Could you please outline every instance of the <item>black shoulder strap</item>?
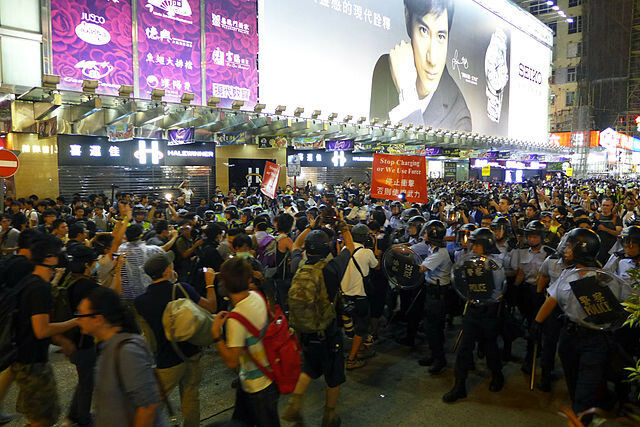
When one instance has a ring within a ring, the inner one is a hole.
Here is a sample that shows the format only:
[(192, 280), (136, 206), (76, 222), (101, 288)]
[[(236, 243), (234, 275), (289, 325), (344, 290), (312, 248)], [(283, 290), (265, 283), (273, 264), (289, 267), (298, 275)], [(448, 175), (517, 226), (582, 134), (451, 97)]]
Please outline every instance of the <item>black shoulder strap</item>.
[(355, 249), (351, 257), (354, 263), (354, 264), (362, 277), (363, 281), (365, 280), (365, 277), (358, 263), (355, 258), (355, 253), (359, 251), (357, 250), (363, 249), (363, 247), (359, 247)]
[[(132, 338), (126, 338), (118, 343), (115, 352), (115, 367), (118, 384), (120, 390), (124, 391), (121, 369), (120, 368), (120, 356), (122, 347), (126, 344), (133, 344), (144, 350), (147, 355), (152, 358), (152, 357), (147, 347), (143, 345), (138, 341)], [(170, 415), (174, 418), (175, 414), (173, 408), (168, 399), (168, 391), (164, 387), (162, 382), (155, 368), (153, 368), (154, 377), (155, 377), (163, 403), (165, 404)]]

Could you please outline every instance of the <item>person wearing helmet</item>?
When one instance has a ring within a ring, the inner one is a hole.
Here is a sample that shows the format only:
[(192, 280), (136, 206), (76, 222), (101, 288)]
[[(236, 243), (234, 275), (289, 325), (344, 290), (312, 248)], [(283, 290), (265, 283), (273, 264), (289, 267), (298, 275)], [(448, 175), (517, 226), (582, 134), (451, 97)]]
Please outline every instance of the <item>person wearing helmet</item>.
[[(491, 372), (492, 376), (489, 387), (490, 392), (498, 392), (504, 387), (504, 381), (497, 343), (499, 316), (499, 300), (504, 290), (505, 277), (504, 270), (498, 260), (492, 256), (499, 253), (496, 237), (489, 228), (478, 228), (472, 232), (469, 238), (469, 244), (473, 256), (466, 259), (464, 264), (454, 267), (454, 279), (463, 271), (467, 277), (475, 274), (479, 279), (490, 280), (493, 288), (490, 299), (483, 302), (469, 300), (463, 319), (462, 326), (463, 331), (455, 363), (455, 383), (453, 388), (443, 396), (443, 402), (451, 403), (467, 396), (466, 385), (467, 375), (473, 364), (473, 350), (476, 342), (480, 343), (485, 350), (487, 365)], [(470, 269), (468, 264), (473, 265)]]
[(147, 220), (148, 213), (144, 206), (140, 205), (135, 205), (133, 212), (133, 220), (131, 221), (131, 225), (136, 224), (140, 225), (145, 233), (153, 229), (153, 225)]
[[(532, 325), (532, 335), (538, 335), (543, 323), (558, 305), (562, 309), (567, 319), (560, 335), (558, 352), (561, 360), (574, 413), (578, 414), (594, 407), (602, 407), (601, 395), (598, 391), (605, 378), (610, 356), (609, 338), (605, 332), (584, 327), (575, 322), (584, 317), (585, 309), (585, 301), (602, 297), (602, 292), (593, 293), (586, 282), (579, 282), (580, 278), (587, 277), (579, 269), (598, 266), (598, 254), (601, 243), (597, 234), (590, 229), (574, 229), (568, 233), (567, 243), (564, 253), (569, 266), (549, 288), (547, 299), (536, 315), (535, 321)], [(581, 420), (585, 425), (589, 424), (591, 415), (587, 414)], [(583, 295), (580, 301), (577, 295)]]
[(238, 211), (237, 207), (233, 205), (228, 205), (224, 210), (224, 215), (226, 220), (225, 223), (230, 224), (236, 224), (238, 221), (240, 217), (239, 211)]
[(413, 245), (420, 242), (424, 233), (421, 233), (422, 229), (426, 222), (425, 218), (421, 216), (414, 216), (409, 219), (408, 224), (408, 244)]
[(226, 217), (224, 214), (224, 205), (221, 203), (215, 203), (213, 206), (213, 210), (215, 214), (215, 218), (214, 220), (215, 222), (226, 223), (227, 221)]
[(635, 225), (624, 228), (621, 234), (621, 243), (624, 250), (613, 253), (603, 268), (604, 270), (609, 271), (615, 275), (627, 281), (631, 280), (628, 271), (637, 267), (640, 256), (640, 226)]
[(389, 218), (389, 222), (392, 229), (397, 230), (404, 227), (404, 225), (401, 219), (401, 215), (404, 208), (401, 202), (396, 200), (391, 203), (391, 215)]
[[(301, 406), (303, 396), (312, 380), (324, 376), (326, 384), (326, 401), (322, 425), (340, 426), (340, 418), (336, 412), (341, 384), (345, 382), (345, 359), (343, 353), (343, 338), (337, 315), (336, 318), (323, 333), (303, 333), (299, 334), (303, 352), (303, 366), (298, 382), (282, 417), (286, 421), (302, 423)], [(313, 218), (308, 226), (298, 237), (294, 243), (291, 258), (291, 271), (297, 271), (303, 260), (303, 247), (306, 254), (306, 264), (313, 265), (321, 263), (323, 277), (328, 299), (333, 302), (338, 294), (341, 280), (344, 275), (351, 260), (355, 247), (348, 225), (341, 219), (336, 225), (336, 229), (341, 232), (346, 247), (342, 249), (336, 257), (331, 258), (330, 237), (323, 227), (317, 228), (323, 220)], [(295, 276), (293, 277), (292, 290), (295, 285)]]
[[(540, 352), (542, 373), (538, 388), (544, 392), (550, 392), (552, 388), (552, 372), (554, 368), (557, 346), (558, 341), (562, 324), (561, 311), (557, 306), (553, 313), (545, 320), (541, 340), (542, 347)], [(560, 241), (555, 253), (548, 256), (542, 264), (537, 282), (537, 305), (541, 306), (544, 302), (547, 288), (550, 284), (554, 283), (568, 266), (568, 262), (564, 256), (564, 250), (568, 236), (567, 234)]]
[(240, 210), (240, 222), (239, 226), (243, 229), (248, 233), (253, 232), (253, 224), (252, 224), (254, 216), (253, 215), (253, 209), (250, 207), (246, 207)]
[(458, 229), (456, 233), (456, 249), (454, 253), (454, 262), (457, 266), (462, 264), (468, 257), (472, 256), (471, 248), (468, 243), (471, 233), (478, 227), (474, 224), (469, 223), (465, 224)]
[[(554, 253), (552, 249), (547, 247), (543, 247), (543, 241), (547, 233), (545, 225), (540, 220), (533, 220), (528, 223), (524, 230), (525, 236), (529, 247), (515, 250), (512, 255), (511, 266), (516, 273), (514, 284), (517, 296), (517, 306), (526, 324), (530, 325), (538, 309), (540, 301), (536, 299), (538, 275), (543, 262), (550, 255)], [(526, 356), (521, 370), (529, 375), (531, 368), (533, 355), (534, 341), (528, 338), (527, 351)]]
[(449, 255), (445, 248), (446, 225), (438, 220), (431, 220), (425, 224), (422, 231), (425, 241), (430, 246), (430, 255), (422, 262), (420, 269), (425, 275), (426, 289), (425, 306), (425, 330), (431, 354), (418, 361), (421, 366), (430, 366), (429, 371), (432, 375), (441, 374), (446, 368), (447, 364), (444, 349), (444, 332), (447, 308), (445, 298), (446, 293), (451, 284), (451, 273), (452, 263)]
[(513, 249), (509, 243), (509, 238), (511, 227), (510, 221), (505, 216), (496, 216), (492, 221), (490, 227), (496, 237), (497, 247), (501, 254), (496, 254), (496, 258), (500, 260), (507, 276), (509, 275), (507, 270), (510, 266), (510, 262), (511, 252)]

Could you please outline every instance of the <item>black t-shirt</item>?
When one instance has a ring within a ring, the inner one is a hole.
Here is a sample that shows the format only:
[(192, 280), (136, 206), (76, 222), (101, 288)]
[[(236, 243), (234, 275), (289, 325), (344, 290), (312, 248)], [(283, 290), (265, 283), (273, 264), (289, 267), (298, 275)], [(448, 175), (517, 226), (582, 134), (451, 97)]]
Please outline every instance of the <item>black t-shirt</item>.
[(17, 339), (18, 349), (17, 362), (27, 364), (40, 363), (44, 363), (48, 361), (50, 338), (40, 339), (36, 338), (32, 326), (31, 317), (40, 314), (51, 314), (53, 307), (53, 300), (51, 284), (45, 281), (40, 277), (30, 273), (28, 276), (24, 277), (21, 285), (26, 285), (20, 296), (18, 320), (17, 323)]
[(216, 271), (220, 271), (221, 264), (223, 263), (222, 257), (217, 249), (220, 243), (213, 241), (205, 240), (203, 244), (199, 249), (199, 265), (202, 267), (208, 267), (213, 269)]
[[(172, 299), (173, 284), (167, 281), (150, 284), (145, 293), (136, 298), (135, 303), (136, 310), (144, 319), (152, 330), (156, 339), (157, 349), (156, 358), (157, 368), (162, 369), (172, 367), (184, 362), (175, 352), (172, 345), (166, 338), (165, 331), (162, 322), (162, 316), (167, 305)], [(176, 344), (186, 357), (190, 357), (196, 354), (200, 351), (199, 347), (185, 342), (181, 342)], [(182, 286), (189, 295), (190, 299), (197, 303), (201, 297), (193, 287), (185, 283), (181, 283)], [(176, 299), (186, 297), (179, 288), (176, 291)]]
[(17, 213), (12, 215), (12, 219), (11, 226), (16, 229), (20, 231), (22, 230), (22, 226), (26, 224), (27, 224), (27, 218), (24, 213), (20, 212)]
[[(596, 216), (597, 223), (604, 225), (607, 229), (615, 230), (617, 226), (622, 226), (622, 222), (617, 216), (613, 215), (604, 215), (600, 214)], [(602, 248), (607, 251), (616, 243), (617, 237), (610, 234), (604, 231), (597, 230), (596, 226), (596, 231), (601, 241)]]
[[(92, 291), (100, 286), (96, 281), (88, 277), (82, 276), (70, 286), (69, 293), (69, 297), (72, 311), (77, 311), (77, 308), (81, 301), (89, 295)], [(76, 344), (78, 349), (87, 349), (94, 345), (93, 337), (86, 335), (78, 334), (79, 338)]]
[(32, 262), (24, 256), (20, 255), (14, 255), (16, 256), (11, 256), (5, 259), (0, 266), (0, 283), (5, 286), (9, 287), (13, 287), (23, 279), (24, 277), (33, 272), (34, 266)]

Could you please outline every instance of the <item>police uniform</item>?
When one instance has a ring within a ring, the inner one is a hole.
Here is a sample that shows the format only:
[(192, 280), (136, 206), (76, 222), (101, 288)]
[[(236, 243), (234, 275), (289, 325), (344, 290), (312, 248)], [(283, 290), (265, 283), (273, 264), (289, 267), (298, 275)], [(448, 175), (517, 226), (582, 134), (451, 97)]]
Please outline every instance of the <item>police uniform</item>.
[(389, 224), (391, 228), (395, 231), (404, 228), (404, 223), (401, 219), (399, 214), (398, 216), (391, 216), (389, 219)]
[(603, 268), (606, 271), (608, 271), (626, 281), (630, 281), (631, 279), (628, 273), (628, 271), (637, 267), (637, 260), (632, 259), (626, 257), (624, 251), (620, 252), (617, 252), (611, 255), (611, 256)]
[(449, 254), (445, 248), (431, 246), (431, 254), (423, 261), (422, 265), (428, 269), (425, 273), (426, 288), (425, 309), (425, 330), (432, 358), (441, 361), (446, 365), (444, 349), (444, 331), (446, 315), (446, 305), (445, 296), (451, 284), (451, 275), (452, 263)]
[[(456, 381), (466, 379), (467, 375), (473, 364), (473, 350), (476, 342), (481, 342), (484, 346), (487, 364), (494, 377), (501, 377), (503, 382), (501, 370), (501, 363), (497, 345), (499, 305), (498, 301), (504, 292), (505, 272), (499, 261), (490, 255), (485, 255), (485, 264), (489, 275), (488, 279), (492, 282), (493, 290), (491, 294), (491, 302), (480, 303), (469, 301), (462, 323), (462, 334), (455, 365), (455, 373)], [(465, 268), (461, 266), (455, 268)]]
[[(548, 289), (549, 296), (556, 300), (568, 319), (561, 331), (558, 351), (563, 367), (570, 396), (573, 402), (572, 409), (576, 414), (600, 405), (597, 398), (599, 385), (604, 380), (610, 354), (610, 339), (607, 332), (584, 327), (575, 322), (585, 319), (587, 315), (585, 309), (572, 290), (571, 283), (587, 276), (579, 274), (579, 270), (575, 268), (569, 268), (564, 270), (558, 279)], [(623, 288), (617, 297), (619, 301), (627, 299), (630, 289)], [(596, 298), (596, 294), (581, 298), (590, 305)]]

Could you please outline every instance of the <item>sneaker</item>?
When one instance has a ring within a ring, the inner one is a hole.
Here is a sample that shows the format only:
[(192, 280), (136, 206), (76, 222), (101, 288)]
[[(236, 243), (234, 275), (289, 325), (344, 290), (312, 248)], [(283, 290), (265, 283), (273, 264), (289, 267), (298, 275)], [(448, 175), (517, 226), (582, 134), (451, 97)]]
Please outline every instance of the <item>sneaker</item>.
[(9, 414), (1, 413), (0, 411), (0, 425), (4, 425), (20, 417), (20, 415), (18, 414)]
[(357, 353), (356, 357), (359, 359), (368, 359), (373, 357), (377, 354), (373, 346), (363, 346)]
[(358, 358), (354, 359), (347, 359), (346, 365), (346, 369), (348, 370), (352, 370), (360, 368), (366, 365), (366, 361)]

